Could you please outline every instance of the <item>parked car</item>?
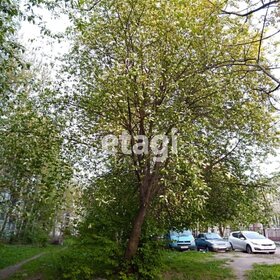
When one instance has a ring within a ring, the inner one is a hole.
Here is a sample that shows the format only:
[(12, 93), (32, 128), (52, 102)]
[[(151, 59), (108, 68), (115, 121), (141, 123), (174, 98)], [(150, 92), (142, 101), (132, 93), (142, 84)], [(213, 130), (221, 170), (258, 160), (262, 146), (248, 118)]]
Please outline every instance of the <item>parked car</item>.
[(196, 250), (196, 247), (195, 240), (190, 230), (184, 230), (180, 232), (176, 231), (170, 231), (167, 235), (168, 244), (170, 248), (176, 249), (181, 251), (186, 250)]
[(231, 250), (231, 246), (229, 242), (223, 239), (219, 234), (215, 233), (200, 233), (195, 241), (198, 250), (213, 251), (217, 252), (220, 251), (229, 251)]
[(259, 252), (264, 252), (272, 254), (274, 254), (276, 250), (276, 246), (274, 242), (273, 241), (258, 233), (253, 231), (235, 231), (237, 232), (232, 232), (229, 237), (229, 241), (233, 249), (237, 249), (240, 250), (245, 251), (250, 254), (252, 253)]

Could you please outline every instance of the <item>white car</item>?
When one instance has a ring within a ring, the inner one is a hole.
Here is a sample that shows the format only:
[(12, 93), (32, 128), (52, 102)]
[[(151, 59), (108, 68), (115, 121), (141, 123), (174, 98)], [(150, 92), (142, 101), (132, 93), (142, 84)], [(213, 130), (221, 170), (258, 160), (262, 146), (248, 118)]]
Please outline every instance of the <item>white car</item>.
[(274, 242), (273, 241), (258, 233), (253, 231), (237, 231), (232, 233), (231, 232), (228, 240), (234, 250), (236, 249), (238, 250), (245, 251), (250, 254), (252, 253), (261, 252), (267, 253), (274, 254), (276, 250), (276, 246)]

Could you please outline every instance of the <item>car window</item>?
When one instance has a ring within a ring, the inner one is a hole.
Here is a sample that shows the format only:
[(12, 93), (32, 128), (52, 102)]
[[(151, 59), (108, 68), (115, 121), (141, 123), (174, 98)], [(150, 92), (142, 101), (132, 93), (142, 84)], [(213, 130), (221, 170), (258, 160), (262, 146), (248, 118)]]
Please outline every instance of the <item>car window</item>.
[(184, 236), (191, 236), (192, 235), (191, 231), (187, 230), (185, 230), (181, 232), (173, 231), (170, 232), (170, 235), (175, 236), (181, 236), (179, 237)]
[(232, 233), (232, 236), (236, 238), (239, 238), (239, 233)]
[(222, 239), (220, 235), (215, 233), (210, 233), (206, 234), (206, 239), (211, 240), (218, 239)]
[(256, 232), (244, 232), (245, 237), (249, 239), (265, 239), (267, 238), (262, 235)]

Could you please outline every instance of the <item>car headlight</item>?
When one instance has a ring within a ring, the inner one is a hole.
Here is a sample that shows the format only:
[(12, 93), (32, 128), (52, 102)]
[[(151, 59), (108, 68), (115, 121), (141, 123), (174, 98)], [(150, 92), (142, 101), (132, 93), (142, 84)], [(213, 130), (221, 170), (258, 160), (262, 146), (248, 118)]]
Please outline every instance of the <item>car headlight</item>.
[(258, 243), (252, 242), (250, 242), (254, 245), (260, 245)]

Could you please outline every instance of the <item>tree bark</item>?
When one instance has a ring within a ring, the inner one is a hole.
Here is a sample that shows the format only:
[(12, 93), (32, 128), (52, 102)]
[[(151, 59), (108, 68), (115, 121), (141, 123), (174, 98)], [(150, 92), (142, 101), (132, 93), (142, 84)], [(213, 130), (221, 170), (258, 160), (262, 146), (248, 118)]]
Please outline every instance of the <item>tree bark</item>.
[(140, 206), (138, 213), (134, 221), (133, 227), (128, 243), (125, 254), (125, 259), (130, 260), (136, 255), (139, 244), (140, 239), (141, 235), (142, 228), (147, 212), (147, 208), (148, 208), (147, 204), (144, 204)]
[(219, 230), (221, 237), (224, 237), (224, 233), (225, 227), (223, 227), (220, 223), (219, 225)]

